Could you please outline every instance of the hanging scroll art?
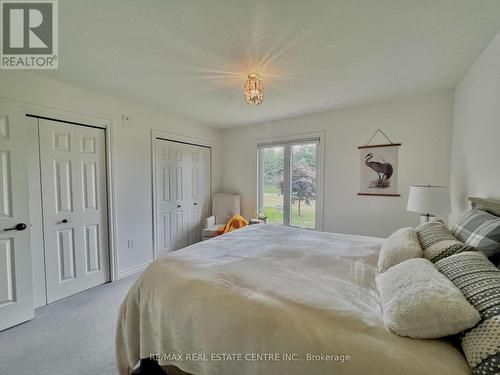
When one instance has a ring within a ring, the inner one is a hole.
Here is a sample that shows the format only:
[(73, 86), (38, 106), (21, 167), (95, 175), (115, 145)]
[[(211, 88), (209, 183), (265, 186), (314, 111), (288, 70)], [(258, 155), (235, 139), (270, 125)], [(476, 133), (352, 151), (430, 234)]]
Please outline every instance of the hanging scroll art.
[[(360, 189), (358, 195), (383, 196), (392, 196), (399, 197), (398, 188), (398, 153), (401, 143), (394, 143), (385, 135), (381, 129), (377, 129), (365, 146), (358, 146), (360, 153)], [(370, 145), (370, 143), (378, 133), (382, 134), (387, 139), (389, 143), (385, 144), (376, 144)]]

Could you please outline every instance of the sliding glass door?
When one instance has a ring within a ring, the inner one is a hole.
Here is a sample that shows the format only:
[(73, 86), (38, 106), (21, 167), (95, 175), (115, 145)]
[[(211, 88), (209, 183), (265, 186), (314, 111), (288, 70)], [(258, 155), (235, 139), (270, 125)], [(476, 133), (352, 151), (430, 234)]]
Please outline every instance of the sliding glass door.
[(284, 195), (282, 191), (284, 179), (284, 146), (272, 146), (259, 149), (259, 159), (261, 159), (263, 164), (262, 173), (260, 180), (263, 185), (258, 189), (261, 193), (260, 201), (262, 202), (258, 210), (267, 216), (267, 222), (275, 224), (284, 224)]
[(259, 184), (258, 189), (258, 199), (259, 213), (266, 214), (268, 223), (281, 224), (313, 229), (318, 228), (317, 221), (317, 197), (318, 149), (319, 139), (313, 139), (289, 142), (258, 145)]

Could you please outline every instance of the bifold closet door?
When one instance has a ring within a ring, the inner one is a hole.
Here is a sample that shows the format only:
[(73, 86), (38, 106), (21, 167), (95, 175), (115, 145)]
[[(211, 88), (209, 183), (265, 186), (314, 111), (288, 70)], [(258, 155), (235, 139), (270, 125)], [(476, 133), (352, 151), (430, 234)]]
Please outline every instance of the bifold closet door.
[(156, 139), (156, 160), (157, 206), (156, 237), (159, 244), (159, 254), (166, 253), (187, 246), (188, 242), (187, 219), (187, 188), (188, 184), (187, 177), (188, 176), (186, 159), (187, 155), (183, 144)]
[(10, 104), (0, 103), (0, 331), (28, 320), (34, 318), (32, 271), (30, 241), (28, 174), (26, 152), (26, 130), (24, 114), (18, 109)]
[(209, 216), (210, 210), (209, 203), (210, 199), (210, 151), (207, 147), (191, 146), (186, 149), (189, 153), (188, 158), (189, 179), (188, 200), (187, 204), (189, 208), (188, 217), (188, 239), (189, 245), (201, 241), (201, 234), (205, 218)]
[(202, 223), (207, 216), (209, 207), (210, 165), (210, 152), (208, 148), (159, 139), (155, 139), (156, 156), (156, 215), (155, 236), (157, 249), (160, 255), (170, 252), (201, 240)]
[(109, 261), (106, 183), (105, 134), (103, 129), (76, 125), (41, 119), (39, 125), (43, 218), (47, 297), (49, 303), (109, 281)]

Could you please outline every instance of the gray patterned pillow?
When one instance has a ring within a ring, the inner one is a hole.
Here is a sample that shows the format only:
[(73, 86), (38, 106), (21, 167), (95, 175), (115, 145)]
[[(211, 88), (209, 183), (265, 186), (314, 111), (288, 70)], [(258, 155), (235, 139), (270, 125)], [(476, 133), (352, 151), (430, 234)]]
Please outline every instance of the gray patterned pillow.
[(455, 284), (462, 292), (468, 300), (480, 313), (482, 320), (477, 326), (465, 332), (462, 338), (462, 349), (475, 375), (491, 375), (500, 373), (500, 272), (481, 252), (464, 252), (443, 259), (435, 263), (436, 268)]
[(489, 213), (478, 209), (473, 209), (465, 214), (457, 223), (452, 230), (453, 235), (459, 240), (463, 242), (467, 245), (473, 246), (484, 253), (489, 257), (500, 254), (500, 218)]
[(465, 334), (462, 340), (462, 348), (468, 362), (472, 369), (474, 374), (479, 375), (498, 375), (500, 372), (500, 316), (495, 316), (482, 322)]
[(417, 227), (416, 230), (420, 244), (423, 250), (423, 256), (432, 262), (436, 262), (451, 255), (466, 251), (475, 251), (473, 247), (466, 245), (455, 238), (443, 222), (439, 221), (425, 223)]

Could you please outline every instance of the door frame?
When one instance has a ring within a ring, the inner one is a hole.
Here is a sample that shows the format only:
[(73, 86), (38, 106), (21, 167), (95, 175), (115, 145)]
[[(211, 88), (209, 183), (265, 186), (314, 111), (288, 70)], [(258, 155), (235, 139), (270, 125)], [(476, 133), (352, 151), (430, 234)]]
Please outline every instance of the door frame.
[[(60, 118), (62, 117), (54, 118), (32, 113), (26, 113), (26, 116), (31, 118), (48, 120), (70, 125), (85, 126), (103, 129), (105, 136), (105, 151), (106, 159), (105, 163), (106, 167), (106, 183), (108, 218), (107, 216), (108, 223), (109, 237), (108, 244), (110, 256), (110, 271), (111, 281), (117, 281), (116, 263), (117, 259), (114, 243), (115, 245), (115, 225), (114, 214), (110, 214), (110, 212), (114, 212), (114, 189), (112, 188), (114, 179), (111, 145), (111, 138), (112, 128), (110, 123), (104, 124), (96, 124), (94, 121), (78, 122)], [(40, 166), (38, 165), (36, 168), (40, 174)], [(37, 150), (39, 153), (39, 144)]]
[[(108, 240), (110, 281), (114, 282), (118, 280), (118, 257), (116, 237), (116, 203), (113, 149), (113, 121), (108, 119), (82, 114), (65, 111), (54, 108), (41, 106), (30, 103), (23, 103), (22, 112), (27, 119), (30, 133), (31, 152), (37, 154), (36, 156), (30, 155), (31, 161), (34, 158), (38, 161), (40, 149), (39, 150), (38, 128), (34, 126), (36, 119), (45, 119), (70, 124), (84, 126), (89, 126), (103, 129), (105, 134), (106, 175), (106, 179), (108, 234)], [(41, 204), (42, 196), (41, 197), (40, 164), (35, 163), (29, 173), (37, 174), (39, 178), (30, 178), (30, 181), (36, 186), (30, 186), (30, 202), (37, 201), (35, 204)], [(46, 294), (42, 297), (34, 295), (34, 307), (37, 308), (47, 304), (46, 293), (46, 284), (45, 275), (43, 271), (43, 280), (40, 272), (33, 273), (33, 278), (34, 282), (43, 283), (43, 289)], [(38, 213), (32, 213), (31, 220), (41, 227), (43, 220), (42, 216), (39, 211)], [(44, 270), (44, 264), (40, 264), (38, 268)], [(9, 101), (19, 103), (19, 101), (10, 99)], [(33, 255), (33, 248), (32, 251), (32, 259), (36, 259)], [(30, 119), (34, 119), (32, 122), (28, 121)], [(42, 259), (45, 259), (42, 253)]]
[(209, 214), (211, 214), (211, 206), (213, 186), (213, 142), (211, 141), (199, 138), (188, 137), (173, 133), (152, 129), (151, 132), (151, 156), (152, 164), (151, 162), (152, 186), (152, 222), (153, 258), (155, 261), (159, 256), (158, 240), (156, 231), (157, 219), (157, 193), (156, 182), (157, 184), (156, 175), (156, 139), (160, 139), (173, 142), (208, 148), (210, 152), (209, 176), (210, 180), (209, 189), (209, 204), (210, 210)]

